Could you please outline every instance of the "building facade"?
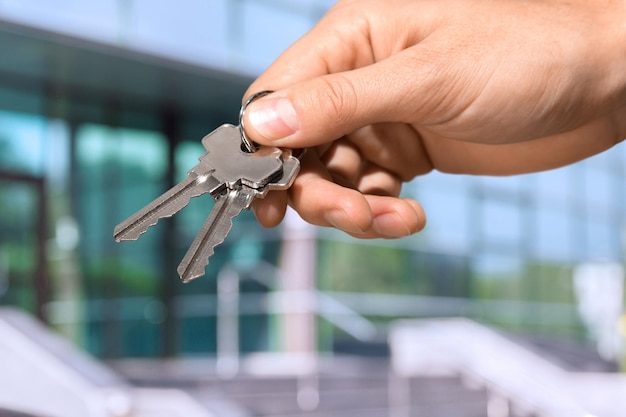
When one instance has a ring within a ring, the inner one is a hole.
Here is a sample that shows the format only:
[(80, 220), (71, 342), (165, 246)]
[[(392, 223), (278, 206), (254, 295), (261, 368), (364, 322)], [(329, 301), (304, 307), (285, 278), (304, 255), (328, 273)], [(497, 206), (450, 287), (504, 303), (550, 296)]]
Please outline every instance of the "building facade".
[[(248, 212), (239, 217), (226, 243), (218, 248), (203, 279), (182, 286), (175, 269), (212, 205), (210, 197), (197, 199), (174, 218), (162, 221), (137, 242), (117, 244), (112, 240), (113, 226), (181, 179), (203, 151), (199, 139), (224, 122), (236, 123), (241, 98), (248, 84), (286, 47), (309, 29), (331, 5), (331, 1), (249, 0), (185, 1), (112, 0), (88, 3), (70, 0), (54, 2), (3, 0), (0, 4), (0, 45), (7, 55), (0, 63), (0, 305), (15, 305), (37, 314), (91, 352), (106, 357), (212, 354), (217, 350), (217, 276), (232, 266), (242, 273), (241, 292), (240, 348), (244, 351), (276, 349), (276, 312), (271, 309), (272, 277), (260, 279), (253, 265), (279, 266), (283, 239), (282, 228), (262, 229)], [(624, 264), (626, 227), (626, 145), (619, 145), (605, 153), (565, 168), (535, 174), (502, 178), (449, 175), (434, 172), (406, 184), (403, 193), (423, 203), (429, 220), (424, 232), (397, 241), (358, 241), (331, 229), (313, 229), (316, 288), (348, 310), (322, 310), (318, 324), (320, 350), (332, 350), (350, 336), (340, 317), (352, 314), (380, 327), (399, 317), (467, 316), (515, 331), (582, 340), (594, 333), (581, 316), (575, 276), (581, 265)]]

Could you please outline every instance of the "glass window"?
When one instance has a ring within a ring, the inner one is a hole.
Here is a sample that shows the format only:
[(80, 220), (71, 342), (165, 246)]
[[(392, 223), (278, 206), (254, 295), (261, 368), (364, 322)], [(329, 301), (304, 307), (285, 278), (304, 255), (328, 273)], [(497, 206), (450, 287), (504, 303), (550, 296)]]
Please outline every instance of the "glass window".
[(35, 295), (34, 288), (37, 264), (37, 220), (41, 214), (38, 210), (39, 195), (36, 187), (28, 182), (11, 182), (3, 180), (0, 175), (0, 304), (9, 304), (18, 306), (35, 313)]
[(97, 39), (111, 41), (115, 40), (118, 34), (118, 19), (119, 15), (118, 6), (119, 0), (108, 0), (93, 2), (88, 2), (80, 0), (57, 0), (52, 2), (35, 0), (3, 0), (0, 16), (51, 30)]
[(456, 192), (452, 190), (446, 190), (436, 191), (430, 187), (426, 189), (420, 189), (418, 201), (423, 205), (427, 218), (426, 229), (422, 232), (425, 236), (429, 246), (448, 252), (466, 253), (470, 250), (473, 239), (471, 225), (471, 203), (470, 198), (466, 192)]
[(605, 151), (586, 159), (585, 163), (590, 169), (602, 171), (611, 171), (615, 169), (619, 164), (619, 155), (620, 151), (616, 148), (612, 148), (606, 151)]
[(567, 206), (570, 199), (571, 187), (570, 189), (571, 179), (571, 169), (567, 168), (561, 168), (528, 175), (526, 176), (533, 179), (532, 185), (533, 187), (532, 193), (541, 204), (556, 204), (560, 206)]
[(611, 223), (605, 219), (593, 217), (587, 222), (588, 244), (588, 260), (593, 261), (618, 261), (622, 259), (623, 255), (623, 251), (621, 246), (620, 229), (617, 225)]
[[(69, 182), (69, 160), (70, 156), (69, 149), (69, 129), (65, 121), (54, 119), (47, 122), (44, 134), (44, 138), (43, 160), (45, 173), (48, 184), (56, 192), (66, 191), (66, 188)], [(64, 194), (63, 198), (67, 197)]]
[(566, 200), (570, 197), (570, 186), (571, 170), (567, 168), (560, 168), (532, 175), (535, 179), (534, 185), (538, 196), (541, 201)]
[[(43, 95), (26, 93), (6, 86), (0, 86), (0, 109), (5, 110), (9, 110), (22, 113), (8, 113), (6, 114), (24, 118), (33, 117), (39, 117), (31, 113), (41, 113), (45, 106)], [(11, 66), (14, 62), (8, 59), (6, 60), (0, 60), (0, 68), (4, 68), (5, 64), (9, 67), (7, 70), (9, 74), (15, 71)], [(20, 67), (20, 72), (23, 75), (35, 73), (39, 76), (38, 68), (24, 68)]]
[(614, 197), (615, 189), (613, 185), (614, 178), (612, 177), (611, 172), (605, 169), (598, 169), (598, 167), (590, 164), (585, 164), (584, 179), (585, 183), (583, 188), (586, 195), (586, 201), (590, 212), (602, 212), (606, 213), (608, 207), (615, 201)]
[(167, 0), (133, 0), (129, 5), (127, 26), (125, 29), (128, 41), (132, 46), (181, 59), (222, 67), (227, 67), (228, 49), (228, 26), (230, 22), (228, 13), (232, 3), (226, 0), (213, 0), (209, 2), (204, 0), (181, 0), (174, 2)]
[(518, 256), (514, 255), (501, 255), (487, 252), (476, 255), (471, 261), (472, 277), (472, 293), (475, 298), (484, 299), (497, 299), (508, 300), (519, 299), (521, 295), (519, 291), (521, 280), (523, 276), (524, 260)]
[[(84, 292), (89, 301), (86, 332), (88, 345), (91, 351), (102, 356), (115, 357), (123, 354), (144, 355), (154, 355), (159, 345), (160, 331), (150, 315), (129, 315), (126, 306), (133, 304), (134, 297), (154, 297), (160, 294), (161, 280), (167, 255), (163, 254), (162, 239), (164, 228), (158, 224), (135, 242), (115, 243), (112, 234), (116, 225), (154, 199), (164, 191), (164, 177), (167, 167), (167, 143), (161, 132), (111, 127), (95, 124), (87, 124), (79, 127), (76, 133), (76, 157), (77, 173), (76, 184), (77, 204), (76, 208), (81, 240), (79, 246)], [(131, 333), (153, 338), (149, 341), (125, 337)]]
[(40, 116), (12, 112), (0, 111), (0, 169), (15, 171), (31, 174), (39, 175), (43, 173), (44, 162), (45, 158), (45, 149), (44, 139), (47, 125), (46, 119)]
[(286, 49), (301, 36), (310, 29), (314, 22), (306, 15), (292, 13), (277, 7), (270, 7), (259, 2), (247, 1), (240, 7), (241, 20), (239, 24), (242, 35), (239, 40), (240, 44), (233, 45), (233, 57), (236, 67), (244, 73), (252, 75), (260, 73), (268, 66)]
[[(87, 271), (100, 275), (105, 272), (101, 264), (110, 254), (119, 252), (120, 256), (128, 262), (127, 268), (135, 268), (133, 277), (140, 280), (159, 274), (161, 262), (158, 249), (158, 237), (162, 228), (154, 227), (144, 236), (132, 245), (125, 245), (123, 251), (113, 244), (112, 233), (115, 225), (142, 207), (163, 192), (163, 176), (167, 166), (167, 147), (165, 139), (160, 133), (127, 129), (115, 129), (100, 125), (91, 124), (80, 127), (77, 132), (77, 162), (79, 173), (79, 222), (83, 239), (81, 246), (83, 258)], [(134, 279), (129, 279), (123, 285), (132, 285)]]
[(542, 259), (569, 260), (573, 257), (572, 247), (573, 243), (572, 228), (572, 220), (568, 211), (554, 210), (543, 205), (534, 213), (536, 224), (533, 235), (533, 243), (532, 252), (535, 257)]
[(482, 206), (482, 216), (481, 220), (484, 233), (484, 237), (489, 244), (507, 243), (511, 242), (516, 243), (521, 242), (525, 237), (524, 228), (530, 226), (524, 224), (522, 213), (522, 209), (519, 205), (490, 200), (484, 200)]

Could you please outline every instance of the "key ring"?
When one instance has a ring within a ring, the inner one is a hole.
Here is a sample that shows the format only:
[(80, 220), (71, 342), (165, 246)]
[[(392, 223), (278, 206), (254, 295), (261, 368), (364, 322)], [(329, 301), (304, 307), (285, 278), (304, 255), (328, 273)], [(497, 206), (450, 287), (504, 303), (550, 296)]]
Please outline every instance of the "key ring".
[(243, 145), (248, 153), (252, 153), (258, 150), (257, 146), (248, 138), (245, 131), (244, 122), (244, 117), (246, 109), (253, 101), (257, 99), (270, 94), (274, 92), (273, 90), (263, 90), (252, 95), (245, 101), (240, 110), (239, 117), (239, 128)]

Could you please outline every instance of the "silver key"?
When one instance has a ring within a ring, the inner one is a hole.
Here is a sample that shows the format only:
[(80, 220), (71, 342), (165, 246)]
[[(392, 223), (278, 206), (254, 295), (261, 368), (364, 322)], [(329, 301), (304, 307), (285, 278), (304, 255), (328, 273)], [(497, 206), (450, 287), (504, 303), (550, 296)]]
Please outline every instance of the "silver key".
[(202, 275), (215, 246), (223, 242), (232, 225), (232, 219), (244, 209), (248, 209), (254, 198), (263, 198), (270, 189), (285, 189), (290, 186), (299, 169), (299, 160), (288, 152), (284, 152), (278, 148), (263, 146), (253, 153), (245, 152), (242, 148), (241, 128), (227, 124), (222, 126), (203, 138), (202, 142), (207, 152), (200, 157), (200, 162), (188, 172), (187, 178), (117, 226), (114, 232), (115, 241), (136, 240), (161, 218), (170, 217), (186, 206), (191, 198), (207, 193), (211, 194), (216, 201), (214, 208), (178, 269), (182, 280), (186, 282)]
[[(199, 163), (188, 172), (188, 176), (181, 182), (120, 224), (114, 229), (114, 237), (117, 242), (128, 240), (136, 240), (160, 219), (172, 216), (188, 205), (191, 198), (208, 193), (214, 196), (222, 192), (227, 188), (233, 188), (242, 182), (253, 188), (262, 187), (269, 180), (253, 183), (244, 178), (253, 178), (266, 177), (280, 170), (282, 166), (281, 156), (282, 152), (279, 148), (265, 147), (252, 154), (242, 151), (240, 147), (241, 141), (239, 128), (232, 125), (227, 124), (222, 126), (203, 138), (202, 142), (207, 152), (199, 158)], [(274, 160), (267, 160), (272, 165), (248, 163), (251, 159), (268, 158), (268, 154), (274, 156)], [(225, 159), (224, 154), (234, 155)]]
[(263, 198), (271, 190), (288, 189), (298, 173), (300, 166), (298, 158), (289, 154), (283, 165), (282, 174), (277, 180), (267, 183), (261, 188), (252, 188), (245, 185), (231, 189), (216, 197), (214, 206), (209, 216), (200, 230), (180, 264), (177, 270), (182, 281), (186, 283), (203, 275), (216, 246), (223, 243), (232, 226), (233, 219), (243, 211), (248, 209), (255, 198)]

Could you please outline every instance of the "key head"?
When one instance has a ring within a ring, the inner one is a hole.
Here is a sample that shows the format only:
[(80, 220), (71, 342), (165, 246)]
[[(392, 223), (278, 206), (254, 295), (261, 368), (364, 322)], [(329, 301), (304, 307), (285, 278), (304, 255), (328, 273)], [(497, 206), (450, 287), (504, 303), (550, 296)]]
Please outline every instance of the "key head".
[[(281, 176), (277, 176), (275, 180), (271, 181), (261, 190), (257, 192), (257, 197), (262, 198), (271, 190), (285, 190), (290, 188), (300, 170), (300, 158), (293, 155), (292, 150), (283, 150), (283, 168)], [(302, 152), (300, 154), (301, 157)]]
[(261, 146), (255, 153), (250, 153), (243, 150), (240, 130), (237, 126), (226, 124), (221, 126), (202, 139), (202, 143), (207, 152), (200, 157), (200, 161), (214, 170), (212, 174), (216, 179), (224, 184), (231, 190), (241, 184), (256, 189), (263, 189), (266, 185), (277, 177), (281, 177), (283, 168), (282, 151), (277, 147)]

